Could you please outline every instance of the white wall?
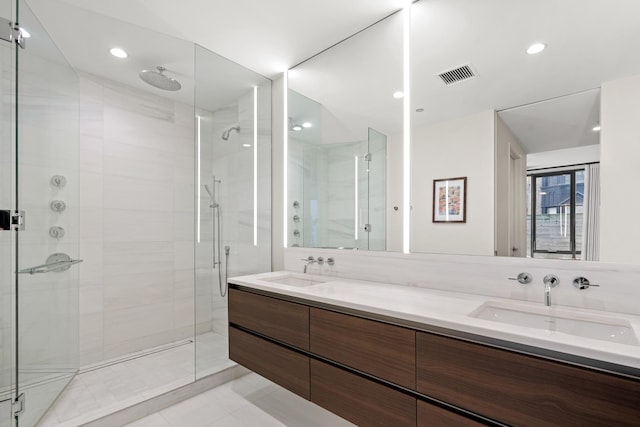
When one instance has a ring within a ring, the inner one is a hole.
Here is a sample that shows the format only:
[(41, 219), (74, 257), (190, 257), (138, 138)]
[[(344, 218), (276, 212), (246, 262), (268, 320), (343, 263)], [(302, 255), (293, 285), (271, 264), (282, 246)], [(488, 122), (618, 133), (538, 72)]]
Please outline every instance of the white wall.
[[(489, 110), (458, 119), (412, 130), (411, 175), (411, 252), (481, 255), (493, 255), (494, 249), (494, 112)], [(466, 223), (432, 223), (433, 195), (433, 179), (467, 177), (467, 213)]]
[[(495, 225), (496, 229), (495, 244), (496, 256), (526, 256), (526, 215), (526, 155), (522, 146), (516, 137), (506, 125), (500, 116), (496, 113), (496, 186)], [(515, 247), (516, 251), (511, 250)]]
[(640, 114), (640, 75), (609, 82), (602, 84), (601, 103), (601, 191), (600, 222), (601, 226), (600, 241), (600, 260), (638, 264), (640, 257), (640, 229), (637, 222), (637, 217), (640, 212), (640, 198), (635, 195), (640, 179), (640, 168), (638, 164), (640, 157), (640, 127), (638, 126)]
[(528, 154), (527, 157), (527, 169), (541, 169), (561, 166), (581, 164), (591, 163), (600, 161), (600, 144), (596, 144), (586, 146)]

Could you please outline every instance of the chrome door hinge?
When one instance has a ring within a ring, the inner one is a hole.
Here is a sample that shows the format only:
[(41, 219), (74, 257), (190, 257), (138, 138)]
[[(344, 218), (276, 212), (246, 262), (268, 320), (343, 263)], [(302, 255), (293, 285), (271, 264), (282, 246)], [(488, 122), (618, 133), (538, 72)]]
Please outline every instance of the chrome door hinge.
[(25, 49), (25, 38), (23, 33), (18, 23), (14, 23), (4, 17), (0, 17), (0, 39), (10, 42), (16, 42), (21, 48)]
[(0, 210), (0, 231), (19, 230), (25, 230), (25, 211)]
[(24, 393), (21, 393), (17, 398), (12, 404), (12, 409), (14, 418), (15, 417), (19, 417), (25, 410), (25, 404), (26, 398)]

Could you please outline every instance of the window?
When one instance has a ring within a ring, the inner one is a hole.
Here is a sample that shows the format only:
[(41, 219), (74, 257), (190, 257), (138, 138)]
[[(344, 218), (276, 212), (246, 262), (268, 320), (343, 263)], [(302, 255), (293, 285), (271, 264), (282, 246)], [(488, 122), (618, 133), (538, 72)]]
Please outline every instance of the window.
[(582, 229), (583, 221), (584, 169), (577, 169), (568, 171), (531, 174), (527, 177), (527, 243), (529, 257), (546, 258), (581, 259)]

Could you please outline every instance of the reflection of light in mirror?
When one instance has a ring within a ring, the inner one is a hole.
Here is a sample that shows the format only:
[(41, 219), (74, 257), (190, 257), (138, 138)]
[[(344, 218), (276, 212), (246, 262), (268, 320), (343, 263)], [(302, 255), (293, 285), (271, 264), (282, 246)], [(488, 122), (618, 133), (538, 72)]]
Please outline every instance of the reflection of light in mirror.
[(358, 220), (358, 208), (359, 210), (358, 201), (358, 158), (357, 154), (354, 158), (354, 189), (355, 187), (354, 196), (354, 202), (355, 207), (354, 212), (354, 232), (355, 240), (358, 241), (358, 227), (359, 229)]
[(398, 99), (400, 99), (404, 97), (404, 93), (401, 91), (397, 91), (393, 93), (393, 98)]
[(247, 148), (251, 147), (251, 144), (245, 143), (243, 144), (242, 145), (242, 146)]
[(410, 3), (408, 3), (403, 11), (403, 90), (406, 95), (403, 100), (403, 210), (403, 253), (410, 253), (410, 194), (411, 158), (410, 147), (411, 143), (410, 98), (411, 91), (410, 90), (410, 41), (411, 33), (410, 29), (411, 17), (410, 11), (411, 11)]
[(592, 131), (597, 132), (601, 130), (601, 126), (599, 125), (597, 125), (593, 127), (592, 130)]
[(283, 238), (284, 236), (283, 245), (286, 249), (288, 245), (287, 242), (288, 236), (287, 217), (288, 211), (287, 207), (288, 199), (288, 154), (288, 134), (287, 130), (289, 125), (288, 110), (288, 75), (289, 71), (285, 70), (283, 74), (283, 131), (283, 164), (282, 168), (283, 172), (283, 186), (282, 190), (283, 198)]
[(527, 54), (531, 55), (536, 54), (541, 52), (546, 48), (546, 44), (542, 43), (535, 43), (530, 46), (526, 51)]
[(300, 131), (304, 128), (301, 125), (295, 124), (292, 126), (292, 130), (295, 131)]
[[(253, 98), (254, 103), (253, 108), (253, 148), (254, 146), (253, 155), (253, 191), (254, 189), (253, 200), (254, 205), (253, 214), (253, 242), (254, 246), (257, 246), (257, 173), (257, 145), (258, 141), (257, 130), (258, 123), (257, 122), (258, 98), (258, 90), (257, 86), (254, 86), (253, 91)], [(251, 144), (243, 144), (246, 146)]]
[(201, 172), (200, 174), (201, 166), (201, 150), (200, 152), (201, 144), (201, 117), (197, 115), (197, 167), (197, 186), (196, 184), (197, 192), (197, 210), (196, 208), (197, 216), (196, 222), (197, 232), (197, 242), (199, 243), (201, 238), (200, 234), (200, 209), (201, 199), (200, 201), (201, 193)]
[(312, 123), (309, 122), (305, 122), (302, 124), (303, 128), (311, 128), (313, 126)]
[(128, 56), (127, 52), (120, 48), (116, 47), (112, 48), (111, 48), (109, 52), (115, 57), (123, 59), (128, 57)]

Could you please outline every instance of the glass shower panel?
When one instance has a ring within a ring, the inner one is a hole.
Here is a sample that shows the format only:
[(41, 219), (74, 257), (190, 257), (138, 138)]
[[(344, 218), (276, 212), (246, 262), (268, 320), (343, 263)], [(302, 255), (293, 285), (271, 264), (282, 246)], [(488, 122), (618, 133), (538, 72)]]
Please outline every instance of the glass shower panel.
[(16, 131), (18, 151), (16, 155), (17, 209), (26, 211), (25, 230), (17, 232), (18, 273), (16, 277), (17, 335), (17, 354), (16, 373), (17, 395), (24, 394), (26, 398), (25, 408), (19, 419), (20, 426), (34, 426), (78, 370), (78, 313), (79, 267), (68, 260), (77, 260), (79, 256), (79, 162), (78, 122), (79, 118), (78, 77), (23, 0), (18, 2), (18, 21), (31, 35), (24, 49), (17, 48), (17, 90)]
[(386, 199), (387, 179), (386, 175), (387, 153), (387, 136), (369, 127), (368, 150), (369, 155), (368, 174), (368, 206), (369, 222), (371, 225), (368, 235), (368, 250), (386, 251)]
[[(12, 371), (13, 346), (12, 341), (12, 318), (14, 310), (12, 308), (13, 270), (12, 248), (14, 247), (14, 232), (0, 229), (0, 427), (9, 427), (12, 423), (11, 405), (12, 391), (14, 387)], [(14, 141), (12, 134), (13, 125), (12, 120), (14, 106), (13, 101), (14, 90), (13, 81), (14, 57), (14, 46), (11, 42), (0, 41), (0, 83), (1, 87), (0, 114), (0, 209), (8, 210), (14, 207), (14, 190), (15, 186), (13, 156)], [(12, 11), (12, 0), (0, 0), (0, 17), (11, 21)]]
[(271, 124), (271, 80), (196, 45), (195, 60), (196, 90), (195, 94), (196, 110), (196, 280), (195, 284), (196, 304), (196, 379), (229, 367), (233, 364), (228, 358), (226, 278), (271, 270)]

